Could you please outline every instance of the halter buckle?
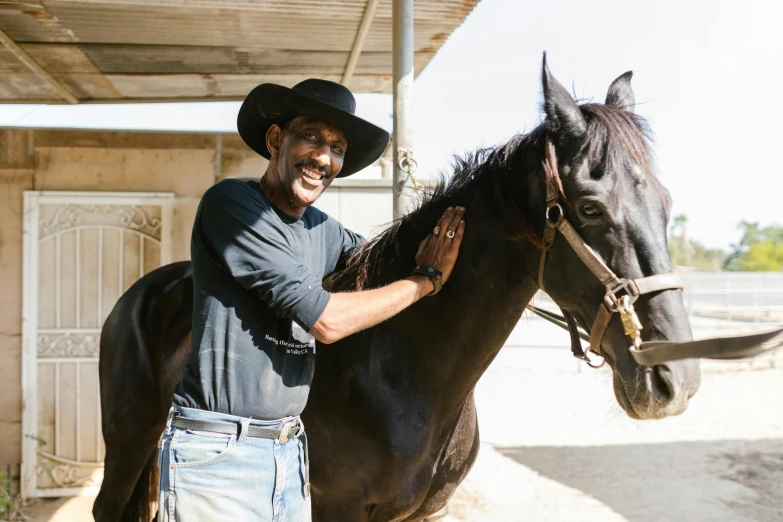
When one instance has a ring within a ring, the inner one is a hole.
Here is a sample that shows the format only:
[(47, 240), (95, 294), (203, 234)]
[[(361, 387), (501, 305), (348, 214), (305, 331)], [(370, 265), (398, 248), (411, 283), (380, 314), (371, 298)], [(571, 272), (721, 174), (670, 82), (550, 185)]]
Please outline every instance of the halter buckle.
[(607, 292), (605, 298), (611, 312), (621, 312), (621, 298), (616, 295), (619, 291), (623, 291), (626, 293), (621, 297), (628, 297), (627, 304), (624, 306), (631, 306), (638, 300), (639, 295), (635, 288), (632, 285), (633, 281), (623, 278), (619, 279), (619, 284), (614, 287), (607, 287)]

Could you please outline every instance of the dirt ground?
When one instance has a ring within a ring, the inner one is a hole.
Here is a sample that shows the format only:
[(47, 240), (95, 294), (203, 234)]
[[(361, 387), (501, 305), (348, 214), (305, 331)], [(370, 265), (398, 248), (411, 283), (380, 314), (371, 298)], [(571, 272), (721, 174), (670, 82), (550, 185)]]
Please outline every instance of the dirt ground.
[[(703, 384), (684, 415), (649, 423), (628, 419), (613, 400), (609, 371), (574, 371), (571, 361), (555, 361), (551, 349), (504, 350), (477, 386), (476, 396), (483, 442), (479, 459), (450, 504), (449, 522), (529, 521), (728, 522), (783, 521), (783, 358), (758, 360), (755, 364), (703, 363)], [(549, 371), (531, 370), (529, 360), (551, 359)]]
[[(783, 520), (783, 357), (763, 359), (753, 364), (703, 363), (703, 383), (685, 415), (654, 422), (630, 421), (615, 403), (608, 370), (592, 371), (570, 358), (566, 348), (504, 348), (477, 387), (476, 394), (483, 445), (477, 462), (449, 505), (450, 514), (442, 522), (584, 521), (671, 522), (762, 522)], [(91, 497), (35, 501), (24, 510), (31, 522), (70, 522), (90, 520)]]

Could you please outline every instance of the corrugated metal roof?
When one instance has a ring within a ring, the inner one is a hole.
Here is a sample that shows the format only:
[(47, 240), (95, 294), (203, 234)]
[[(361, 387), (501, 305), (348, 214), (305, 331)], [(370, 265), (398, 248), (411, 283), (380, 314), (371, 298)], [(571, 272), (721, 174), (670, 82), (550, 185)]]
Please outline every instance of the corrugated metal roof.
[[(195, 99), (240, 99), (255, 85), (268, 81), (290, 85), (310, 76), (341, 81), (368, 0), (47, 0), (43, 6), (36, 0), (2, 0), (0, 7), (0, 28), (28, 55), (82, 102)], [(380, 0), (349, 87), (356, 92), (390, 92), (392, 68), (392, 1)], [(462, 23), (479, 0), (414, 0), (414, 44), (416, 73), (428, 64), (448, 36)], [(0, 102), (62, 102), (55, 89), (4, 47), (0, 46)]]

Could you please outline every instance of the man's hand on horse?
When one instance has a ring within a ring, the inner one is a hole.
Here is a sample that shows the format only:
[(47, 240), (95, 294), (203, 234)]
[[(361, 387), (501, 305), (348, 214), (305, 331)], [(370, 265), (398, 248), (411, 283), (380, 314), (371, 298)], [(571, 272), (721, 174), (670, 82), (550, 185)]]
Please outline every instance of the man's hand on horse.
[(465, 229), (465, 223), (463, 219), (466, 207), (449, 207), (444, 213), (430, 234), (420, 243), (415, 260), (417, 265), (432, 267), (442, 273), (442, 284), (447, 281), (456, 262)]

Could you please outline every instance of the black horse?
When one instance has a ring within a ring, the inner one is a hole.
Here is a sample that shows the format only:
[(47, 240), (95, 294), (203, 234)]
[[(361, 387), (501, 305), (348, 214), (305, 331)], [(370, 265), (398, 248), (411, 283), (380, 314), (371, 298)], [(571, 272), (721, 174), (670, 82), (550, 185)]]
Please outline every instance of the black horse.
[[(448, 283), (437, 296), (422, 300), (390, 320), (334, 344), (317, 346), (318, 365), (304, 418), (309, 436), (314, 519), (320, 522), (418, 521), (442, 508), (468, 472), (478, 453), (479, 439), (473, 389), (502, 346), (536, 291), (547, 205), (544, 166), (547, 148), (554, 146), (559, 172), (559, 198), (565, 218), (575, 225), (584, 241), (618, 274), (627, 278), (639, 278), (672, 271), (665, 238), (670, 196), (651, 172), (646, 123), (633, 113), (634, 101), (628, 72), (612, 83), (605, 103), (579, 106), (543, 65), (544, 124), (494, 149), (482, 150), (458, 162), (453, 177), (416, 210), (359, 250), (344, 269), (332, 275), (325, 284), (333, 292), (381, 286), (407, 276), (412, 272), (416, 248), (448, 205), (467, 206), (467, 229), (458, 262)], [(167, 265), (145, 276), (123, 295), (106, 322), (101, 339), (100, 367), (103, 431), (107, 449), (105, 478), (93, 511), (97, 521), (150, 519), (149, 493), (154, 490), (156, 444), (188, 351), (192, 301), (192, 276), (188, 262)], [(614, 396), (630, 417), (649, 420), (682, 413), (701, 382), (698, 362), (690, 360), (646, 368), (633, 361), (620, 319), (612, 317), (599, 348), (614, 373)], [(551, 297), (588, 331), (607, 290), (560, 235), (549, 250), (543, 282)], [(691, 341), (691, 334), (680, 290), (663, 290), (643, 296), (636, 304), (644, 340)]]

